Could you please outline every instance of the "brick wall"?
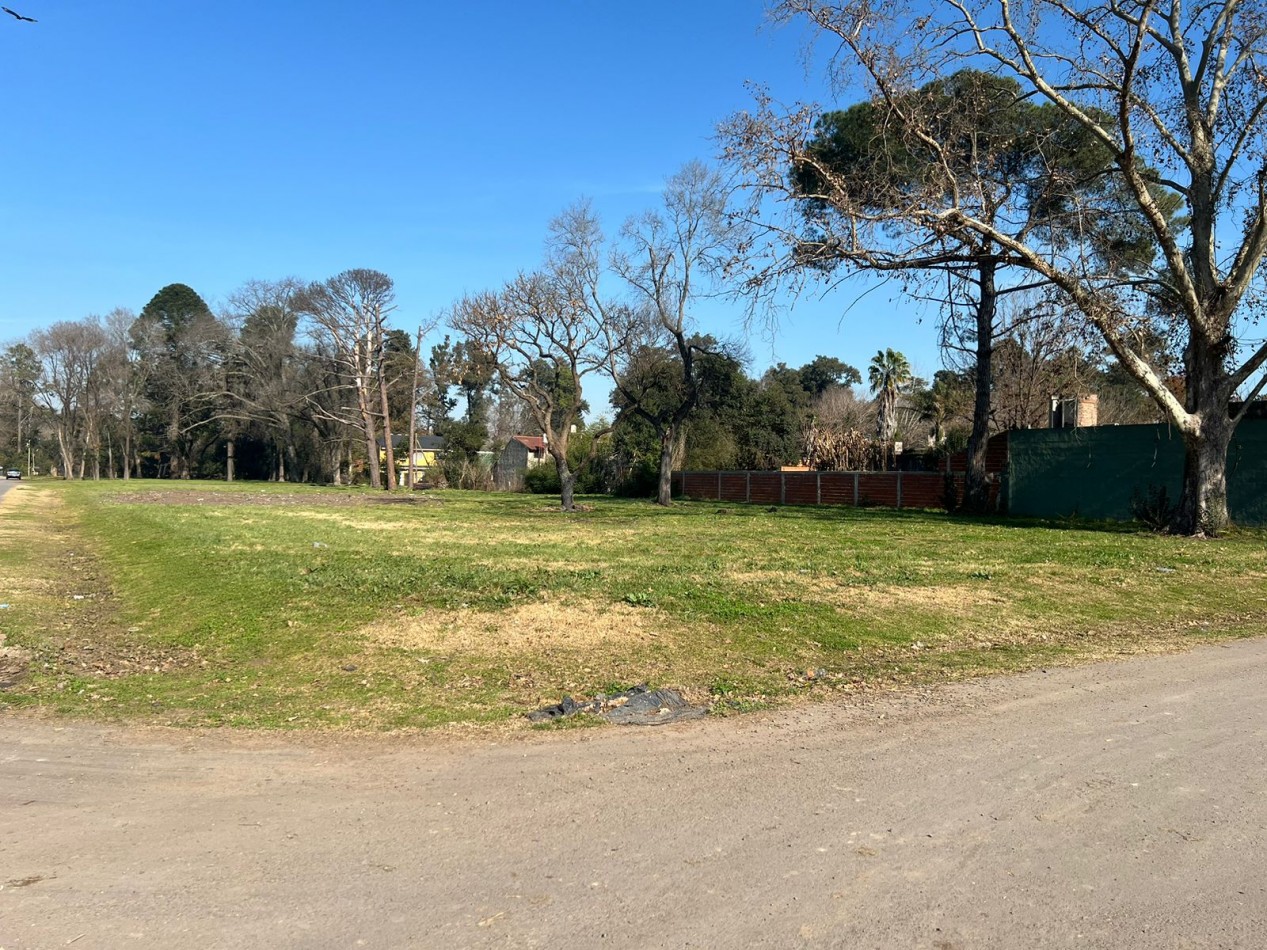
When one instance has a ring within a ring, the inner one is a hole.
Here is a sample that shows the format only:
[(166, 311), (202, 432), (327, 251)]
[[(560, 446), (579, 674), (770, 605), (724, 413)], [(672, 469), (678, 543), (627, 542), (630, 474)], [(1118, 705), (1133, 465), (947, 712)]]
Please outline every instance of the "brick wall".
[[(967, 459), (966, 451), (948, 457), (938, 472), (836, 472), (702, 471), (674, 472), (673, 491), (680, 496), (697, 500), (773, 505), (878, 506), (898, 508), (944, 509), (946, 498), (946, 472), (952, 474), (957, 499), (962, 499)], [(998, 510), (1005, 499), (1001, 490), (1009, 462), (1008, 432), (992, 436), (987, 447), (987, 470), (991, 510)]]
[(880, 506), (899, 508), (944, 508), (945, 474), (938, 472), (845, 472), (690, 471), (673, 473), (674, 493), (695, 500), (775, 505)]
[[(1009, 460), (1009, 432), (1001, 432), (989, 438), (986, 450), (986, 474), (1002, 474), (1008, 470)], [(963, 450), (948, 457), (942, 465), (941, 470), (959, 473), (967, 472), (967, 451)]]

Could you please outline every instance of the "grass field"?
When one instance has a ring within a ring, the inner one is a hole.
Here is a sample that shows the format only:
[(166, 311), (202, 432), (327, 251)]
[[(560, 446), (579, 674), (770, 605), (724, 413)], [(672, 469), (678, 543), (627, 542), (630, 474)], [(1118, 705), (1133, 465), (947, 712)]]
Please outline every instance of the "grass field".
[(721, 713), (780, 702), (1131, 653), (1179, 649), (1208, 639), (1259, 634), (1267, 617), (1267, 533), (1244, 532), (1213, 542), (1164, 537), (1114, 527), (965, 520), (934, 513), (681, 504), (667, 511), (642, 502), (587, 498), (593, 510), (564, 515), (540, 497), (447, 492), (412, 498), (356, 490), (224, 483), (25, 483), (0, 506), (0, 632), (35, 654), (31, 676), (0, 695), (0, 705), (176, 724), (379, 729), (509, 721), (566, 693), (579, 697), (639, 683), (676, 687)]

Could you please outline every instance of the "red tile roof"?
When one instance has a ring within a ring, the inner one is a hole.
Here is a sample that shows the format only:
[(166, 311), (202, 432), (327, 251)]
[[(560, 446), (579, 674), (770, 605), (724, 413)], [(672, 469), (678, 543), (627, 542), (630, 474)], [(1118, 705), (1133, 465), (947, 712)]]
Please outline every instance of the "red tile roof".
[(530, 436), (516, 435), (512, 437), (514, 441), (517, 441), (532, 450), (544, 452), (546, 445), (544, 438), (541, 436)]

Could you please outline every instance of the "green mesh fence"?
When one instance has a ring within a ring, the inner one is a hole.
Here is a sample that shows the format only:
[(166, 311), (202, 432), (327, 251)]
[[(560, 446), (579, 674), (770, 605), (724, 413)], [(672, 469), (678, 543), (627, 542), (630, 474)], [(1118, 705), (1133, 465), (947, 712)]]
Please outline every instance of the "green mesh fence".
[[(1131, 425), (1058, 430), (1023, 430), (1012, 432), (1009, 439), (1008, 509), (1011, 514), (1044, 517), (1075, 515), (1094, 519), (1131, 520), (1133, 500), (1163, 488), (1172, 502), (1179, 501), (1183, 464), (1183, 443), (1177, 431), (1166, 425)], [(1228, 455), (1229, 508), (1234, 522), (1246, 525), (1267, 525), (1267, 420), (1247, 419), (1239, 425)]]

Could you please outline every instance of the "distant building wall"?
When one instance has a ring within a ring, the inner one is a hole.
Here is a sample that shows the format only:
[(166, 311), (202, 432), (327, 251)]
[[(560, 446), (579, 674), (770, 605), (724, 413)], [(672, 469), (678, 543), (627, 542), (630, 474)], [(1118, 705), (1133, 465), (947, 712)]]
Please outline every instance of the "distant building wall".
[(499, 455), (493, 467), (494, 482), (496, 490), (505, 491), (522, 491), (524, 486), (524, 475), (528, 467), (530, 451), (526, 445), (512, 438)]

